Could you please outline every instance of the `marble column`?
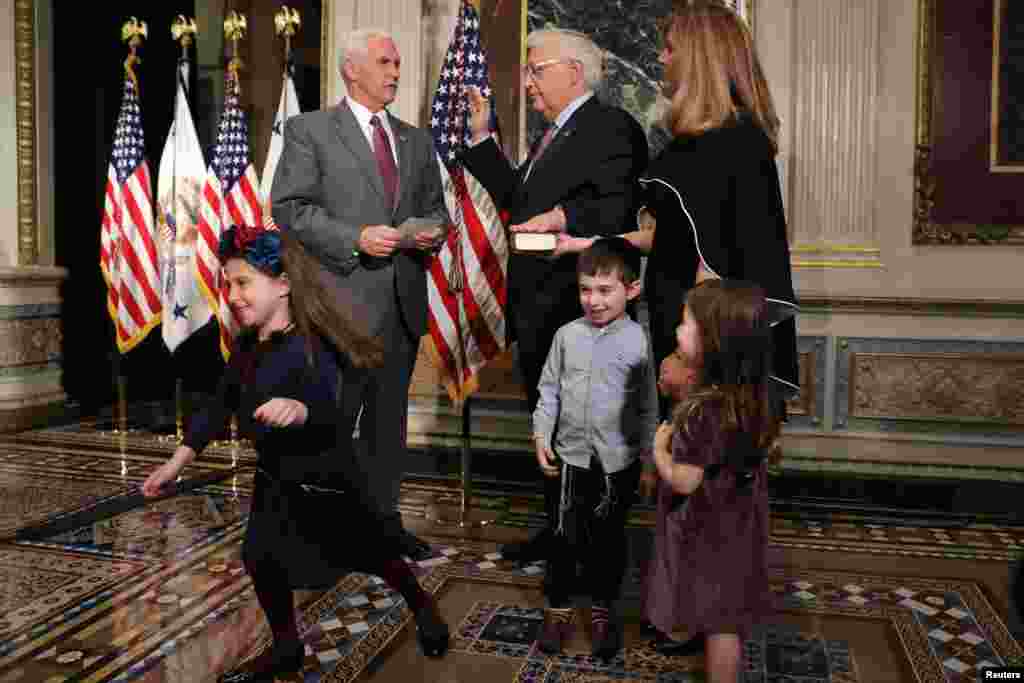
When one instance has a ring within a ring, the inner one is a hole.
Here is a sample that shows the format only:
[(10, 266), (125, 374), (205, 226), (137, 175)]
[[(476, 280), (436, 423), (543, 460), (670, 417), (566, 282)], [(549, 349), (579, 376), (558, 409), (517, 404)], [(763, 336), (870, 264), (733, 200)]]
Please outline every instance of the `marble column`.
[(11, 431), (42, 423), (50, 413), (62, 410), (65, 397), (61, 382), (60, 286), (67, 272), (53, 265), (50, 178), (51, 125), (49, 117), (51, 61), (49, 57), (50, 5), (29, 0), (0, 0), (0, 16), (8, 28), (0, 33), (0, 431)]
[[(874, 268), (882, 265), (875, 213), (875, 199), (878, 180), (877, 155), (880, 78), (883, 73), (880, 44), (882, 0), (864, 0), (854, 3), (837, 1), (795, 0), (791, 3), (764, 3), (776, 11), (791, 12), (790, 30), (789, 101), (777, 102), (788, 135), (789, 151), (780, 156), (786, 174), (793, 260), (796, 267), (833, 267)], [(758, 11), (758, 21), (778, 21), (767, 17), (767, 11)], [(759, 32), (758, 41), (772, 40), (763, 32)]]

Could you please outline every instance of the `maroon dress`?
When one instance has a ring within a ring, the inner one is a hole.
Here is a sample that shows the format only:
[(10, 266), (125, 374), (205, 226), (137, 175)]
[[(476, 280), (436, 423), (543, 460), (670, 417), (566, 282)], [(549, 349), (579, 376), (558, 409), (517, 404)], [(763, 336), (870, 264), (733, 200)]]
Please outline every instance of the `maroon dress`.
[[(734, 471), (724, 466), (715, 478), (705, 479), (689, 497), (675, 494), (664, 481), (659, 481), (655, 541), (644, 589), (644, 612), (648, 620), (663, 633), (681, 630), (691, 634), (735, 633), (745, 639), (755, 624), (762, 623), (771, 609), (771, 595), (767, 576), (768, 504), (766, 464), (762, 463), (750, 485), (737, 489)], [(723, 440), (713, 406), (706, 406), (701, 417), (691, 417), (688, 434), (676, 432), (672, 444), (674, 462), (706, 467), (723, 462)]]

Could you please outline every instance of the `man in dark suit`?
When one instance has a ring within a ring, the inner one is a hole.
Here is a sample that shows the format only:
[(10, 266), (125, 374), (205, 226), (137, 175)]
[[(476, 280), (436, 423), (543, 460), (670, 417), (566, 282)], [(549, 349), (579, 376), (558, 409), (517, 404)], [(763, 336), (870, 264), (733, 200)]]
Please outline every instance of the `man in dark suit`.
[[(635, 229), (639, 197), (637, 178), (648, 162), (648, 146), (641, 126), (625, 110), (603, 104), (592, 95), (603, 76), (603, 52), (582, 33), (551, 29), (532, 32), (527, 39), (527, 61), (524, 70), (525, 89), (533, 107), (551, 124), (524, 164), (513, 169), (487, 131), (490, 113), (488, 102), (475, 91), (470, 97), (473, 143), (461, 159), (501, 208), (510, 211), (511, 232), (556, 232), (558, 245), (553, 255), (513, 253), (508, 266), (508, 314), (518, 347), (519, 363), (532, 415), (538, 400), (538, 381), (557, 328), (582, 315), (577, 291), (575, 243), (590, 237), (615, 235)], [(520, 560), (546, 558), (545, 543), (552, 533), (551, 521), (557, 519), (558, 479), (545, 478), (545, 503), (549, 525), (525, 544), (508, 544), (501, 549), (505, 557)]]
[[(353, 310), (354, 319), (365, 322), (371, 335), (385, 343), (385, 363), (380, 369), (346, 371), (343, 383), (340, 428), (351, 433), (360, 410), (359, 429), (373, 495), (386, 512), (398, 517), (397, 504), (405, 456), (409, 385), (420, 338), (426, 332), (427, 306), (425, 267), (431, 250), (440, 244), (448, 220), (433, 142), (428, 132), (416, 128), (389, 114), (385, 108), (395, 99), (400, 73), (400, 57), (392, 38), (382, 31), (363, 30), (352, 33), (342, 51), (339, 66), (349, 96), (335, 107), (292, 117), (286, 122), (282, 155), (275, 176), (272, 193), (273, 217), (282, 228), (290, 231), (326, 266), (325, 286)], [(403, 538), (405, 553), (415, 560), (429, 556), (429, 546), (406, 531)], [(432, 223), (403, 239), (402, 223), (411, 218), (428, 218)]]

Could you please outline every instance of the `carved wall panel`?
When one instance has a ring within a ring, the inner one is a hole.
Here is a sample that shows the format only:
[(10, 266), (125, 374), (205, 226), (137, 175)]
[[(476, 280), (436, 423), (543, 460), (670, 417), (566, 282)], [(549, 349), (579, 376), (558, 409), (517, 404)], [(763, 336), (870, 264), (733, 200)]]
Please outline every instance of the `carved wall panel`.
[(852, 417), (985, 421), (1024, 425), (1024, 355), (854, 353), (851, 359), (850, 404)]
[(836, 373), (836, 428), (887, 431), (923, 431), (986, 443), (1020, 442), (1024, 431), (1024, 343), (991, 341), (840, 338), (838, 342)]
[(799, 395), (787, 403), (787, 409), (790, 419), (789, 426), (795, 426), (822, 429), (825, 416), (826, 375), (827, 359), (827, 338), (819, 336), (799, 336), (798, 343), (799, 377), (801, 389)]

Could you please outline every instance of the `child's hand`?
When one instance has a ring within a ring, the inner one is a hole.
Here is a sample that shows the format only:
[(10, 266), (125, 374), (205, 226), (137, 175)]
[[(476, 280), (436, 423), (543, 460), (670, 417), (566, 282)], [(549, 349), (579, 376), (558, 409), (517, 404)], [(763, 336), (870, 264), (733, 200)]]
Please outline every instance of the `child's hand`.
[(141, 486), (141, 491), (145, 497), (150, 498), (160, 495), (162, 487), (168, 483), (176, 480), (183, 466), (178, 460), (172, 458), (152, 472)]
[(557, 477), (559, 474), (559, 469), (555, 463), (556, 458), (548, 446), (541, 439), (537, 439), (535, 442), (537, 460), (544, 475), (550, 477)]
[(662, 454), (671, 454), (671, 442), (674, 430), (674, 426), (668, 422), (662, 422), (659, 426), (656, 432), (654, 440), (654, 452), (653, 454), (656, 461)]
[(696, 379), (696, 373), (677, 352), (668, 356), (663, 360), (659, 369), (658, 388), (660, 394), (671, 399), (676, 402), (680, 402), (685, 399)]
[(293, 425), (299, 426), (305, 424), (308, 417), (308, 410), (305, 404), (297, 400), (284, 398), (273, 398), (258, 407), (253, 414), (254, 419), (268, 426), (275, 427), (285, 427)]

